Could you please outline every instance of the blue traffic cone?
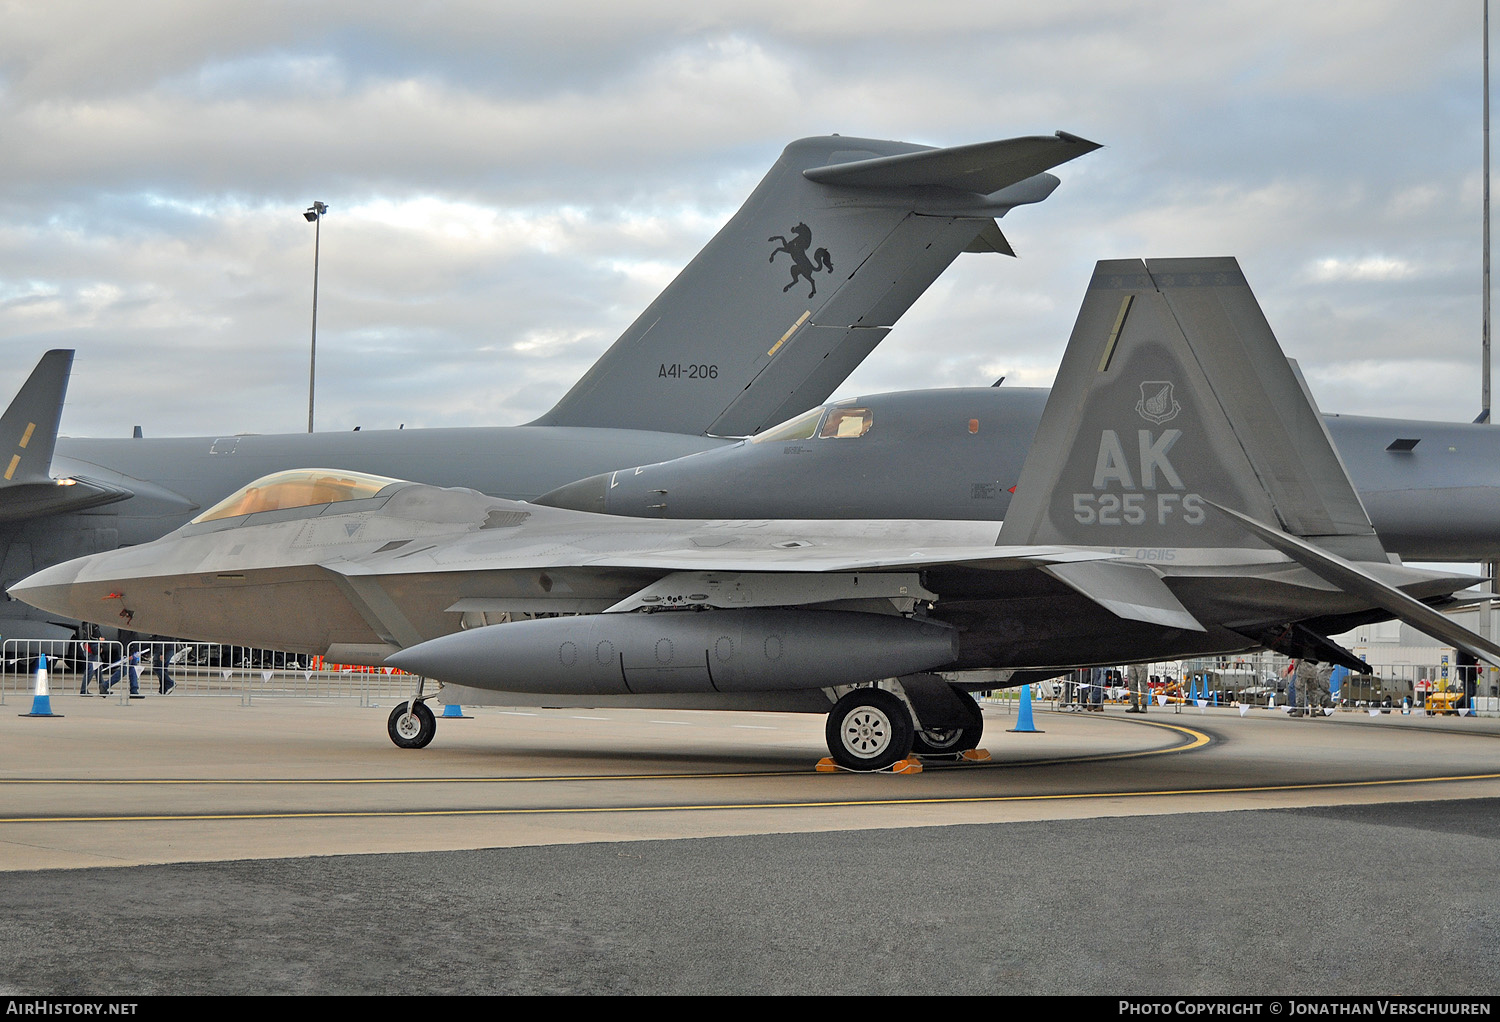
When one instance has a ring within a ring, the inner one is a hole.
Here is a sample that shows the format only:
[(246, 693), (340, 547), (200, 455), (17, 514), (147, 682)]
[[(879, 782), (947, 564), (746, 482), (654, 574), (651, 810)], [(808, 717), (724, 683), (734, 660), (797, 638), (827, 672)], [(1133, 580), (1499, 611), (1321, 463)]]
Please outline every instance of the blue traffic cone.
[(1017, 717), (1017, 728), (1009, 729), (1010, 733), (1043, 733), (1034, 726), (1032, 705), (1031, 684), (1022, 685), (1020, 704)]
[(63, 716), (52, 711), (50, 704), (50, 695), (48, 685), (48, 676), (45, 653), (39, 657), (38, 666), (35, 677), (34, 699), (30, 713), (17, 715), (24, 717), (59, 717)]
[(445, 718), (472, 719), (470, 715), (463, 714), (461, 704), (445, 704), (441, 717)]

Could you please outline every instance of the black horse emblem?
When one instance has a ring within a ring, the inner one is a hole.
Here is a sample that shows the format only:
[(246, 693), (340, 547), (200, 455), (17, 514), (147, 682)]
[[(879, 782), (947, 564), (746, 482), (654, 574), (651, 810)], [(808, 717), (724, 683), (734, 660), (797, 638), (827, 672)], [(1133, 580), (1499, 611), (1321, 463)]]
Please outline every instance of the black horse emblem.
[(822, 270), (832, 272), (833, 264), (828, 249), (819, 247), (815, 252), (813, 260), (808, 258), (808, 249), (812, 241), (812, 230), (804, 223), (800, 223), (791, 229), (792, 239), (781, 236), (773, 236), (767, 240), (781, 243), (772, 251), (769, 261), (773, 262), (777, 253), (786, 252), (792, 261), (790, 282), (782, 289), (787, 292), (802, 276), (809, 284), (811, 289), (808, 298), (817, 294), (813, 274)]

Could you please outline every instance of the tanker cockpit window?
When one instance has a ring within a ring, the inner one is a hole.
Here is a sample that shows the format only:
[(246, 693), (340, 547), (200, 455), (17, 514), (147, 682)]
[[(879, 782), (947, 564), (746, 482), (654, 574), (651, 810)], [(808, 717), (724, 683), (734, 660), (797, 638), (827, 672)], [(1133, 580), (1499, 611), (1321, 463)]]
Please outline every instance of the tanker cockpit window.
[(855, 408), (835, 407), (830, 412), (818, 433), (819, 438), (853, 438), (863, 436), (872, 428), (872, 415), (868, 408)]
[(363, 473), (326, 469), (299, 469), (276, 473), (261, 478), (247, 485), (192, 520), (194, 524), (247, 515), (252, 513), (327, 504), (373, 497), (386, 488), (403, 481)]
[(751, 438), (751, 443), (778, 442), (811, 439), (816, 434), (818, 423), (826, 409), (819, 407), (796, 417)]

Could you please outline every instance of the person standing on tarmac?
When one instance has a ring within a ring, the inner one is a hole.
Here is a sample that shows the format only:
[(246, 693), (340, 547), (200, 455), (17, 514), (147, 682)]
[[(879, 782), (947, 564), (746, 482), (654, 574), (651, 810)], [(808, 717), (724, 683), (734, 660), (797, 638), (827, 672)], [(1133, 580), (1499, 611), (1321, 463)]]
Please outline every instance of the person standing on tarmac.
[(127, 655), (112, 665), (113, 669), (108, 679), (101, 682), (100, 689), (100, 696), (108, 697), (110, 688), (123, 677), (128, 669), (129, 692), (130, 698), (142, 698), (139, 692), (139, 675), (138, 666), (141, 654), (137, 651)]
[(103, 679), (98, 626), (86, 625), (82, 627), (82, 637), (80, 646), (85, 669), (81, 684), (80, 695), (88, 695), (90, 682), (97, 679), (102, 683)]
[(1319, 692), (1320, 674), (1318, 663), (1305, 659), (1298, 660), (1294, 677), (1296, 689), (1296, 704), (1290, 715), (1295, 717), (1310, 716), (1322, 717), (1326, 691)]
[(1127, 667), (1129, 686), (1129, 706), (1125, 712), (1132, 713), (1144, 713), (1148, 710), (1150, 699), (1148, 665), (1142, 664), (1132, 664)]
[(179, 647), (173, 642), (161, 642), (159, 638), (153, 649), (153, 671), (157, 674), (159, 682), (159, 695), (169, 695), (175, 687), (175, 682), (169, 672), (170, 662)]
[(1334, 665), (1328, 662), (1323, 662), (1317, 665), (1315, 687), (1314, 689), (1318, 696), (1318, 704), (1315, 713), (1320, 716), (1326, 716), (1323, 710), (1327, 707), (1337, 708), (1332, 696), (1331, 683)]

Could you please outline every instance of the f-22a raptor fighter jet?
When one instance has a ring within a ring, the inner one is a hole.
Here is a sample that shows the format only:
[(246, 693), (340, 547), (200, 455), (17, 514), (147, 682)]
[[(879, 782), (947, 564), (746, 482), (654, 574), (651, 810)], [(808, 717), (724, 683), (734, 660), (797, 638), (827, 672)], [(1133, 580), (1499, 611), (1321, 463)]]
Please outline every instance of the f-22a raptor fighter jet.
[[(185, 637), (325, 654), (336, 660), (387, 664), (445, 683), (547, 697), (547, 703), (826, 710), (832, 757), (848, 769), (883, 769), (911, 753), (974, 748), (983, 722), (968, 691), (995, 687), (995, 669), (1015, 684), (1077, 666), (1222, 654), (1264, 647), (1359, 668), (1364, 665), (1326, 638), (1363, 621), (1395, 617), (1494, 663), (1500, 648), (1437, 611), (1475, 579), (1404, 566), (1386, 552), (1332, 446), (1322, 419), (1261, 317), (1234, 316), (1223, 295), (1243, 281), (1233, 259), (1100, 262), (1092, 279), (1005, 523), (910, 521), (666, 521), (608, 517), (332, 470), (293, 472), (257, 482), (157, 543), (86, 557), (35, 574), (10, 593), (55, 613)], [(425, 746), (436, 728), (419, 690), (390, 716), (397, 745)], [(555, 615), (490, 624), (501, 615)], [(964, 671), (992, 672), (968, 685)]]

